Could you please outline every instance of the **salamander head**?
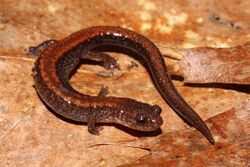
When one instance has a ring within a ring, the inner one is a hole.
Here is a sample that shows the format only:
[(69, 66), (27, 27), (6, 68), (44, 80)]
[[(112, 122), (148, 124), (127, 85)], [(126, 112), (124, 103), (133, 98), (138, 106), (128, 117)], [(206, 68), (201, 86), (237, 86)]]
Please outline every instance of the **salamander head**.
[(138, 103), (138, 102), (135, 104), (128, 104), (128, 107), (127, 105), (126, 110), (120, 110), (115, 122), (136, 130), (143, 131), (153, 131), (159, 129), (163, 122), (163, 121), (160, 115), (161, 111), (161, 108), (157, 105), (151, 106), (147, 104), (143, 103)]

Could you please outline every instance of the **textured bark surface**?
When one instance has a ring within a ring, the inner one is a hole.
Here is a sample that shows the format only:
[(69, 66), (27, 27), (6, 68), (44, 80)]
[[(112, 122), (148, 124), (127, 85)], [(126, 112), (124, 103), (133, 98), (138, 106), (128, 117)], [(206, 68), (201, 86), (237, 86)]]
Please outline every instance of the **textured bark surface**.
[[(0, 166), (137, 166), (245, 166), (249, 164), (250, 127), (249, 80), (250, 76), (249, 72), (250, 10), (250, 1), (244, 0), (235, 1), (195, 0), (190, 1), (182, 0), (159, 0), (155, 1), (143, 0), (127, 0), (125, 4), (123, 0), (62, 1), (0, 0)], [(60, 39), (80, 29), (99, 25), (112, 25), (131, 29), (144, 35), (156, 43), (165, 57), (165, 61), (174, 77), (174, 84), (184, 98), (207, 123), (215, 138), (216, 144), (212, 145), (198, 132), (183, 122), (164, 101), (154, 86), (147, 71), (137, 60), (122, 54), (110, 54), (118, 59), (122, 70), (106, 71), (103, 67), (83, 64), (72, 77), (70, 81), (75, 88), (81, 92), (92, 95), (97, 95), (103, 85), (109, 87), (109, 96), (120, 96), (134, 98), (140, 101), (159, 105), (163, 108), (162, 116), (164, 120), (161, 133), (139, 133), (117, 125), (104, 125), (100, 135), (96, 136), (88, 133), (86, 125), (67, 121), (57, 116), (41, 102), (34, 87), (34, 82), (31, 76), (34, 62), (36, 58), (26, 54), (24, 49), (38, 44), (47, 39)]]

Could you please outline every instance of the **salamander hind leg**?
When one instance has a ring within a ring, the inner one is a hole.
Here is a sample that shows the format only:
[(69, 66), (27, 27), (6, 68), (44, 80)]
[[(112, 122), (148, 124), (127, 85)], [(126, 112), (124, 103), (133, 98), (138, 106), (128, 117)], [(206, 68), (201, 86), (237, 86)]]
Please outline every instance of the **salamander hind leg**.
[(49, 46), (57, 42), (57, 40), (53, 39), (49, 39), (51, 40), (47, 40), (43, 42), (36, 46), (32, 46), (24, 50), (30, 55), (37, 56), (38, 56)]
[(85, 58), (93, 60), (99, 61), (103, 63), (103, 67), (108, 70), (114, 69), (116, 68), (120, 70), (120, 65), (118, 64), (116, 59), (112, 57), (107, 54), (103, 53), (104, 52), (91, 51), (91, 53), (90, 51), (86, 57), (85, 55)]

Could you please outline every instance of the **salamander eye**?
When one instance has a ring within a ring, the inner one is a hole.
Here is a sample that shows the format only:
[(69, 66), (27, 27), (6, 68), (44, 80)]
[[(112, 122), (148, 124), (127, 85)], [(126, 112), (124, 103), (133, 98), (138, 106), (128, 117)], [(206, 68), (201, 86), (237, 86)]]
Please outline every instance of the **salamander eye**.
[(160, 115), (161, 111), (161, 110), (160, 106), (156, 105), (155, 104), (152, 108), (153, 112), (157, 115)]
[(147, 117), (144, 115), (137, 115), (136, 118), (136, 122), (139, 123), (145, 123), (147, 121)]

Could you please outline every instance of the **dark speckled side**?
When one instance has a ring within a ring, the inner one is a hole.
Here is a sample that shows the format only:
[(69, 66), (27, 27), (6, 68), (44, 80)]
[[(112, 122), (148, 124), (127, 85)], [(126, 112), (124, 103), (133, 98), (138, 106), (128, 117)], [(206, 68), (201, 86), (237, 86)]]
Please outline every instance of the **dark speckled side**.
[(80, 59), (93, 59), (101, 61), (104, 60), (101, 54), (94, 56), (89, 52), (96, 47), (114, 45), (136, 52), (147, 64), (150, 73), (158, 90), (166, 101), (174, 110), (179, 116), (202, 133), (211, 143), (215, 142), (208, 128), (204, 122), (183, 99), (176, 90), (172, 82), (161, 54), (155, 45), (149, 40), (143, 36), (132, 31), (117, 27), (91, 27), (77, 32), (47, 47), (38, 58), (34, 68), (34, 76), (36, 88), (42, 99), (54, 110), (59, 114), (67, 118), (78, 121), (87, 122), (89, 127), (90, 132), (96, 134), (94, 122), (111, 122), (118, 123), (137, 130), (146, 131), (150, 131), (158, 129), (162, 123), (162, 119), (160, 115), (161, 108), (157, 105), (153, 106), (127, 98), (97, 96), (97, 97), (85, 95), (78, 92), (72, 88), (68, 81), (68, 77), (70, 73), (75, 67), (79, 63)]

